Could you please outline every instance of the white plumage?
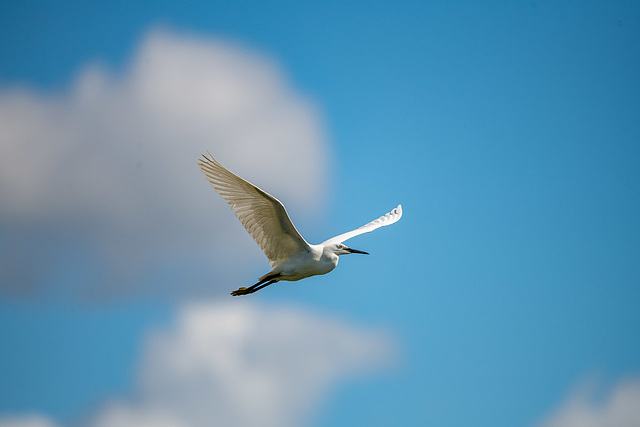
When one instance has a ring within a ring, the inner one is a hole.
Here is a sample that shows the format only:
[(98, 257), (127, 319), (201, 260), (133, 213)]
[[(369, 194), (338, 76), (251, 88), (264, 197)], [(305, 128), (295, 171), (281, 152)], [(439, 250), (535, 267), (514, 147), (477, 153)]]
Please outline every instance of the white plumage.
[(308, 244), (292, 223), (282, 203), (274, 197), (226, 169), (208, 153), (198, 161), (199, 167), (218, 194), (229, 204), (237, 217), (268, 258), (272, 270), (260, 278), (258, 283), (248, 288), (241, 288), (231, 293), (235, 296), (252, 293), (278, 281), (294, 281), (315, 275), (325, 274), (333, 270), (337, 264), (339, 255), (354, 253), (367, 253), (346, 247), (342, 242), (356, 236), (396, 222), (402, 217), (402, 209), (400, 205), (385, 215), (355, 230), (344, 233), (327, 240), (319, 245)]

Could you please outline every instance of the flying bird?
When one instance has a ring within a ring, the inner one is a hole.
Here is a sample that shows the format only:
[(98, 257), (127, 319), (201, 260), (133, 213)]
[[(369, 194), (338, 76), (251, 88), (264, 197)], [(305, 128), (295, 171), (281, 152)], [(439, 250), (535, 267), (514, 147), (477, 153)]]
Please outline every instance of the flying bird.
[(257, 283), (249, 287), (242, 287), (232, 292), (233, 296), (250, 294), (279, 281), (297, 281), (311, 276), (329, 273), (337, 266), (340, 255), (357, 253), (364, 254), (369, 253), (344, 246), (343, 242), (354, 237), (397, 222), (402, 216), (401, 205), (377, 219), (357, 229), (336, 236), (317, 245), (309, 244), (299, 233), (291, 221), (282, 203), (274, 197), (226, 169), (207, 152), (208, 156), (203, 154), (197, 164), (215, 190), (231, 207), (237, 217), (268, 258), (272, 270), (261, 277)]

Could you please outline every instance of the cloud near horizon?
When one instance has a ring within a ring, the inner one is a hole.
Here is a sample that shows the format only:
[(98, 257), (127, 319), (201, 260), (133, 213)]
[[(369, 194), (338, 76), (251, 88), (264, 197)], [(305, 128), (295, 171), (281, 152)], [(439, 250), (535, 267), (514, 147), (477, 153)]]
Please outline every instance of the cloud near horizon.
[(605, 393), (600, 390), (597, 383), (580, 384), (555, 411), (538, 425), (538, 427), (640, 427), (640, 377), (636, 376), (626, 378), (621, 380)]
[[(81, 425), (89, 427), (196, 427), (212, 425), (270, 427), (274, 426), (289, 427), (307, 425), (330, 388), (351, 377), (388, 366), (395, 358), (396, 350), (389, 335), (385, 332), (361, 329), (342, 321), (319, 316), (293, 308), (268, 309), (254, 305), (219, 304), (184, 306), (173, 329), (160, 331), (148, 337), (140, 365), (138, 395), (132, 400), (107, 402)], [(631, 375), (622, 378), (607, 390), (600, 390), (597, 383), (580, 383), (554, 410), (535, 425), (539, 427), (640, 427), (640, 377)], [(52, 420), (40, 415), (9, 416), (0, 414), (0, 427), (61, 427)]]
[[(105, 402), (80, 424), (89, 427), (206, 427), (214, 425), (234, 427), (293, 427), (305, 425), (313, 418), (330, 389), (357, 376), (370, 373), (388, 365), (395, 359), (395, 348), (390, 335), (383, 331), (355, 326), (346, 321), (291, 307), (267, 307), (251, 303), (234, 301), (225, 303), (205, 303), (182, 305), (172, 327), (149, 334), (143, 344), (142, 357), (138, 364), (137, 391), (130, 399), (115, 399)], [(56, 423), (43, 417), (31, 416), (9, 418), (0, 415), (0, 427), (55, 427)]]
[[(293, 89), (283, 73), (272, 60), (233, 43), (154, 30), (147, 34), (123, 72), (117, 74), (94, 62), (84, 67), (66, 91), (46, 95), (27, 88), (0, 87), (0, 232), (0, 292), (27, 297), (46, 294), (42, 286), (61, 286), (70, 275), (84, 283), (81, 289), (66, 290), (66, 294), (102, 295), (145, 292), (138, 287), (153, 275), (154, 293), (184, 294), (192, 291), (208, 293), (196, 285), (204, 282), (215, 290), (215, 283), (247, 280), (237, 273), (238, 257), (246, 263), (261, 262), (268, 269), (265, 259), (225, 204), (210, 187), (195, 164), (199, 155), (207, 150), (226, 166), (284, 201), (296, 220), (309, 220), (322, 205), (326, 189), (321, 179), (327, 167), (327, 149), (316, 108)], [(160, 279), (177, 269), (192, 271), (194, 275), (175, 285)]]

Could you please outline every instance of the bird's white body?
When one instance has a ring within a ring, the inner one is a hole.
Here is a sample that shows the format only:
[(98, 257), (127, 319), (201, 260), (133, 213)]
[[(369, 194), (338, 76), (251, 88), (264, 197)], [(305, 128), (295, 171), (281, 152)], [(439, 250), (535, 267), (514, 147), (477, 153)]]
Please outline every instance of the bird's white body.
[(322, 275), (330, 272), (338, 265), (339, 256), (328, 248), (322, 245), (309, 245), (309, 250), (300, 252), (292, 257), (287, 259), (278, 265), (270, 272), (260, 278), (260, 280), (272, 274), (278, 274), (279, 280), (292, 281), (296, 281), (316, 275)]
[(318, 245), (309, 244), (299, 233), (291, 221), (282, 203), (272, 196), (229, 171), (221, 165), (210, 155), (202, 157), (198, 165), (216, 191), (230, 206), (243, 225), (263, 251), (269, 260), (272, 270), (260, 278), (258, 283), (248, 288), (240, 288), (231, 295), (242, 295), (254, 292), (278, 281), (297, 281), (311, 276), (329, 273), (338, 265), (339, 255), (353, 253), (367, 253), (346, 247), (342, 242), (356, 236), (396, 222), (402, 217), (402, 209), (400, 205), (389, 213), (357, 229), (334, 237)]

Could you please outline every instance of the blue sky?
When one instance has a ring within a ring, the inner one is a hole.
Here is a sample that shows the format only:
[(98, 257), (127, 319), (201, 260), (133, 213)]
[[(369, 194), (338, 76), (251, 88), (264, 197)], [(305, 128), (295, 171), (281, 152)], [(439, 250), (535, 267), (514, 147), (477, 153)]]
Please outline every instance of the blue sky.
[[(140, 379), (142, 366), (163, 366), (152, 345), (169, 347), (188, 333), (193, 304), (212, 304), (209, 310), (263, 320), (276, 328), (279, 311), (326, 334), (330, 374), (306, 383), (321, 390), (300, 403), (315, 408), (291, 419), (313, 425), (564, 426), (573, 418), (615, 406), (617, 396), (629, 396), (640, 408), (640, 287), (640, 6), (634, 2), (375, 2), (153, 2), (5, 2), (0, 23), (0, 146), (5, 162), (0, 161), (0, 204), (1, 290), (0, 301), (0, 421), (36, 415), (59, 425), (118, 425), (112, 400), (129, 409), (157, 388)], [(331, 275), (272, 286), (241, 301), (227, 295), (240, 284), (250, 284), (269, 267), (264, 258), (196, 168), (197, 153), (209, 150), (225, 165), (281, 199), (306, 240), (316, 243), (365, 223), (402, 203), (405, 215), (399, 223), (348, 242), (371, 253), (369, 257), (346, 256)], [(229, 86), (234, 96), (217, 104), (197, 95), (210, 80), (223, 82), (211, 94)], [(235, 117), (256, 131), (228, 130), (224, 108), (240, 98)], [(165, 111), (162, 83), (189, 73)], [(223, 111), (211, 129), (198, 122), (199, 106)], [(250, 341), (256, 337), (248, 332), (242, 344), (268, 353), (288, 346)], [(122, 100), (148, 100), (151, 111), (135, 109)], [(291, 346), (304, 360), (310, 347)], [(380, 360), (364, 351), (391, 353)], [(344, 335), (326, 325), (343, 324)], [(179, 124), (165, 127), (158, 116)], [(359, 373), (359, 363), (372, 365)]]

